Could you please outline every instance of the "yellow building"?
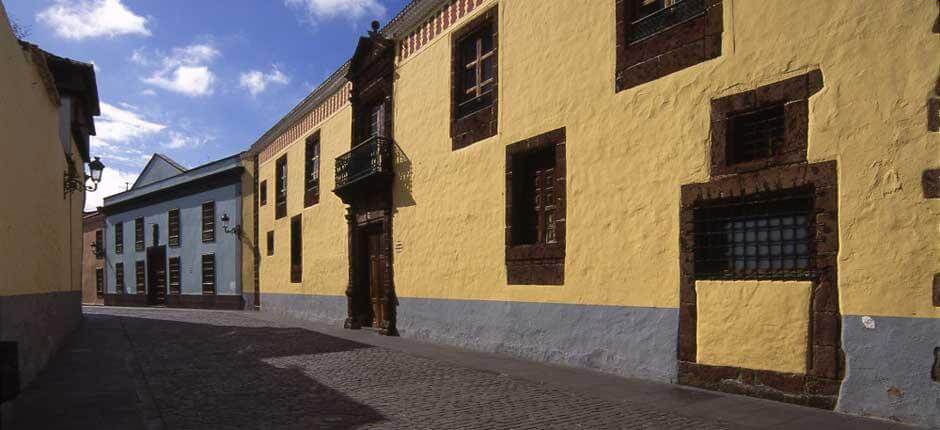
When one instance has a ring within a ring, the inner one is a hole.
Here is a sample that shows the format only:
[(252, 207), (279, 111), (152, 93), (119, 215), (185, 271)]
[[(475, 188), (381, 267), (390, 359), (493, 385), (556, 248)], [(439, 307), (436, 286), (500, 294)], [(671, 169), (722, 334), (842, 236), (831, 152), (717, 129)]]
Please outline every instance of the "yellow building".
[(930, 373), (940, 365), (940, 232), (937, 228), (940, 149), (936, 125), (938, 45), (936, 1), (596, 0), (415, 0), (383, 28), (363, 37), (351, 59), (254, 144), (258, 188), (244, 197), (257, 204), (260, 304), (263, 310), (529, 358), (923, 424), (940, 425), (940, 385)]
[(0, 180), (5, 184), (0, 214), (0, 359), (3, 417), (9, 418), (10, 399), (42, 369), (65, 337), (81, 321), (82, 257), (82, 212), (85, 200), (85, 163), (89, 162), (89, 136), (95, 133), (93, 117), (100, 114), (95, 76), (92, 65), (52, 55), (31, 44), (18, 40), (13, 33), (4, 8), (0, 3), (0, 146), (3, 156)]

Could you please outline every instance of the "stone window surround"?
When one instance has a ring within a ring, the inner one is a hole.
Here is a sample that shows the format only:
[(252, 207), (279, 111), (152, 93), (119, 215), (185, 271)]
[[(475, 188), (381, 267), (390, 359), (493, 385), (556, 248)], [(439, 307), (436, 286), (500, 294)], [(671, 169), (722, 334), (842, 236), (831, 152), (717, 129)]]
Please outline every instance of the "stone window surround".
[[(566, 142), (566, 128), (560, 128), (555, 130), (514, 143), (506, 147), (506, 215), (505, 249), (508, 285), (564, 285), (566, 229), (566, 156), (565, 152)], [(557, 200), (555, 212), (556, 216), (555, 227), (556, 242), (549, 244), (513, 245), (512, 233), (513, 214), (512, 207), (512, 173), (514, 157), (551, 145), (555, 145), (555, 173), (556, 181), (554, 192)]]
[(638, 12), (639, 0), (615, 0), (616, 26), (616, 63), (615, 92), (619, 92), (659, 78), (708, 60), (719, 57), (721, 53), (723, 22), (722, 0), (706, 0), (706, 9), (703, 15), (665, 29), (649, 37), (634, 43), (629, 43), (630, 24)]
[[(454, 32), (451, 37), (451, 92), (450, 133), (452, 141), (452, 150), (457, 150), (489, 137), (496, 135), (498, 126), (499, 53), (498, 16), (497, 7), (492, 7)], [(463, 38), (489, 24), (492, 28), (492, 35), (494, 39), (494, 68), (492, 90), (492, 101), (491, 105), (461, 118), (457, 117), (457, 106), (460, 100), (459, 93), (461, 89), (463, 67), (460, 50), (461, 43)]]

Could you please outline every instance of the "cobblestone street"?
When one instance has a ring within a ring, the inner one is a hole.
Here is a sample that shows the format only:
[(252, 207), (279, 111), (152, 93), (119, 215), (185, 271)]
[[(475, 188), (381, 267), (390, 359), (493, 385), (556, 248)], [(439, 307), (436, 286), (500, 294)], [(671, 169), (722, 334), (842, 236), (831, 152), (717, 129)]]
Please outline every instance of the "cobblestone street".
[(46, 372), (16, 400), (15, 428), (144, 428), (159, 429), (274, 428), (321, 429), (580, 429), (871, 428), (909, 428), (892, 424), (770, 402), (634, 380), (421, 343), (405, 339), (380, 337), (368, 332), (348, 332), (265, 314), (238, 312), (86, 307), (83, 326), (57, 355)]

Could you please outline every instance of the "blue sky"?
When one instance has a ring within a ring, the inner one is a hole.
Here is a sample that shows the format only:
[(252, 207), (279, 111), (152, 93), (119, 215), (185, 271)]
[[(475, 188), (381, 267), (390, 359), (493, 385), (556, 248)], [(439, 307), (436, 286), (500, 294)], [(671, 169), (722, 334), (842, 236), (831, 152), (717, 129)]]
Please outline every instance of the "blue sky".
[(107, 165), (99, 191), (88, 195), (87, 210), (99, 205), (102, 197), (124, 190), (125, 182), (132, 182), (154, 152), (164, 153), (189, 168), (247, 149), (252, 143), (351, 55), (360, 36), (366, 33), (373, 18), (386, 24), (409, 0), (2, 0), (10, 17), (28, 30), (26, 39), (55, 54), (95, 64), (102, 114), (96, 121), (98, 136), (92, 138), (91, 151)]

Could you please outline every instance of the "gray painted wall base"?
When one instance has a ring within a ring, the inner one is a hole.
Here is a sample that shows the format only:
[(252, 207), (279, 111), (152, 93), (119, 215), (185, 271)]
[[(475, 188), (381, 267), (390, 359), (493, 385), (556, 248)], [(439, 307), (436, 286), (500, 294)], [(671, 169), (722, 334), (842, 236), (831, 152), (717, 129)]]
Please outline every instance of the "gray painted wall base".
[(879, 416), (918, 425), (940, 428), (940, 383), (931, 380), (931, 371), (934, 361), (934, 348), (940, 347), (940, 319), (920, 318), (872, 317), (874, 328), (866, 328), (862, 321), (862, 316), (844, 316), (843, 321), (843, 346), (846, 357), (846, 372), (836, 410), (842, 412), (861, 415)]
[(54, 354), (66, 336), (76, 329), (82, 318), (81, 303), (81, 291), (62, 292), (8, 296), (0, 296), (0, 340), (17, 342), (20, 382), (21, 387), (28, 385)]
[[(484, 351), (503, 353), (533, 360), (590, 368), (627, 376), (669, 382), (676, 381), (676, 335), (678, 328), (678, 309), (668, 309), (511, 302), (400, 298), (397, 310), (397, 327), (401, 336)], [(346, 317), (346, 298), (341, 296), (320, 296), (277, 294), (262, 294), (262, 310), (287, 314), (294, 317), (341, 325)]]

